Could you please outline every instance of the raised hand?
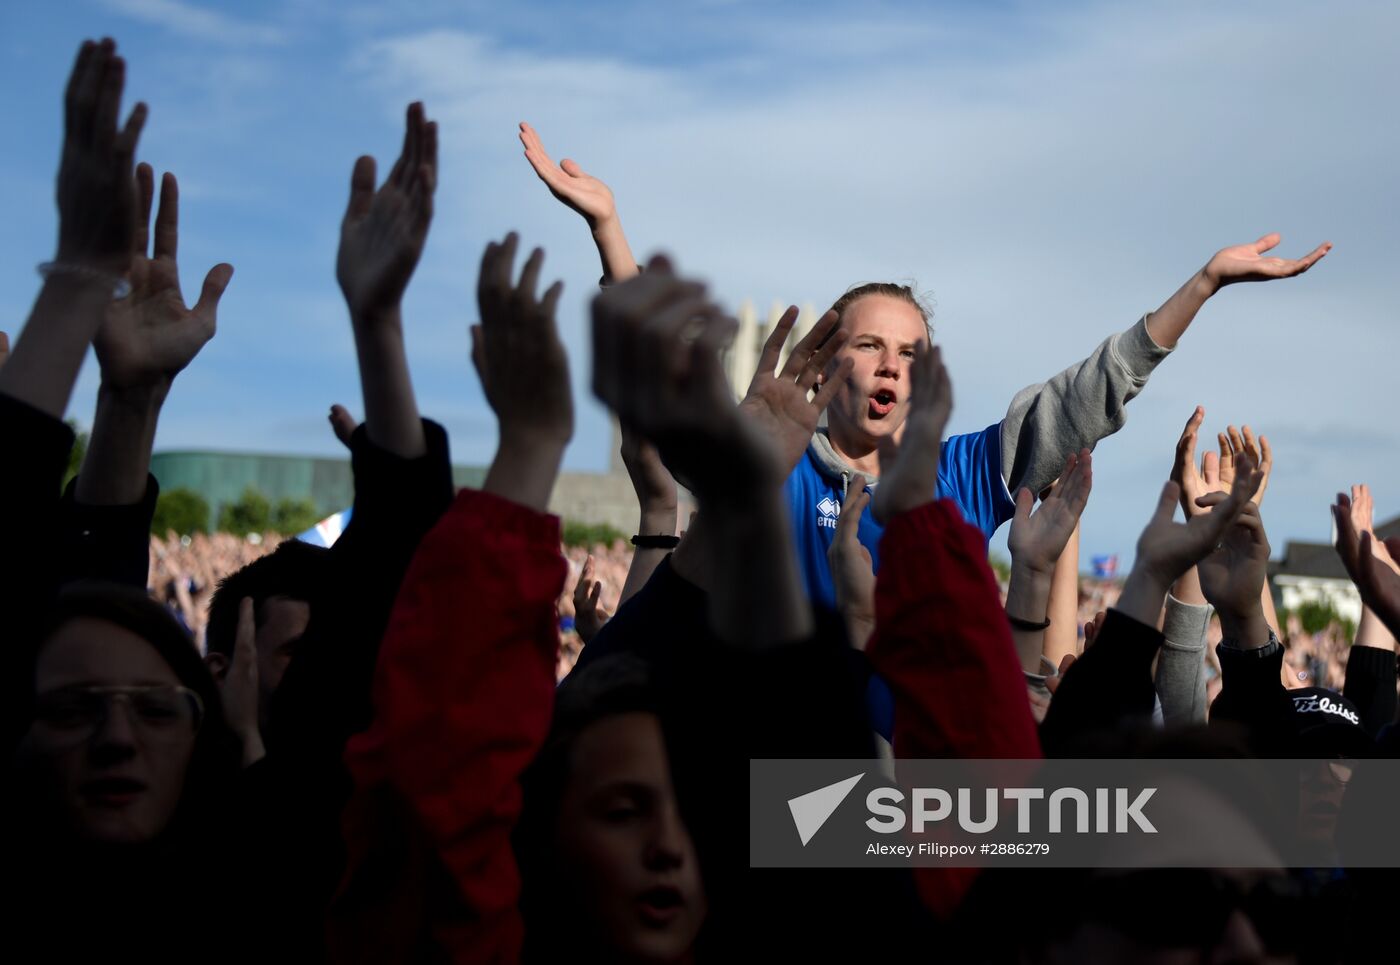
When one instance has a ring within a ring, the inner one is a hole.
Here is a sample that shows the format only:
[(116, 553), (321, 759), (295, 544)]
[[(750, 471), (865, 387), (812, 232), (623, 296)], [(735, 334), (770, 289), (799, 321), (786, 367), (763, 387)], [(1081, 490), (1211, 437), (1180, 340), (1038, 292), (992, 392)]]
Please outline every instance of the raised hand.
[[(1196, 465), (1196, 451), (1198, 434), (1205, 415), (1204, 407), (1197, 406), (1187, 423), (1177, 444), (1174, 462), (1170, 478), (1177, 486), (1182, 507), (1188, 519), (1205, 511), (1196, 505), (1196, 499), (1215, 489), (1214, 481), (1207, 483), (1206, 474), (1207, 467), (1204, 460), (1199, 470)], [(1212, 474), (1218, 481), (1218, 460), (1212, 462)]]
[(1086, 505), (1092, 486), (1092, 455), (1088, 449), (1069, 456), (1058, 484), (1053, 487), (1036, 512), (1031, 513), (1034, 497), (1028, 489), (1022, 488), (1016, 495), (1016, 509), (1007, 543), (1014, 563), (1048, 576), (1052, 573)]
[(1307, 271), (1332, 249), (1331, 242), (1325, 242), (1300, 259), (1288, 259), (1264, 256), (1278, 244), (1282, 237), (1276, 233), (1270, 233), (1251, 243), (1233, 246), (1220, 250), (1209, 261), (1203, 271), (1205, 279), (1217, 289), (1233, 283), (1263, 281), (1296, 276)]
[(622, 420), (655, 444), (665, 464), (681, 483), (703, 499), (731, 501), (742, 496), (733, 478), (750, 478), (756, 486), (779, 483), (790, 467), (780, 464), (766, 425), (760, 418), (745, 418), (731, 399), (718, 354), (732, 338), (737, 324), (709, 299), (704, 285), (676, 277), (667, 258), (653, 257), (644, 274), (602, 292), (593, 302), (594, 392)]
[(613, 614), (600, 604), (603, 585), (595, 576), (595, 561), (593, 556), (589, 554), (573, 592), (573, 601), (575, 612), (575, 627), (581, 639), (585, 644), (591, 641)]
[[(1372, 495), (1368, 485), (1359, 484), (1351, 486), (1350, 503), (1350, 514), (1354, 530), (1358, 533), (1369, 532), (1374, 538), (1373, 517), (1374, 513)], [(1392, 556), (1385, 541), (1372, 539), (1372, 551), (1374, 556), (1400, 575), (1400, 566)]]
[(520, 126), (520, 139), (525, 148), (525, 155), (535, 172), (556, 198), (584, 217), (590, 229), (602, 263), (604, 278), (619, 283), (634, 277), (639, 269), (620, 222), (612, 192), (602, 181), (585, 173), (573, 160), (565, 159), (561, 165), (553, 162), (545, 151), (537, 133), (529, 124), (522, 122)]
[[(1252, 618), (1263, 619), (1261, 597), (1266, 577), (1270, 548), (1257, 504), (1252, 501), (1246, 503), (1234, 521), (1226, 530), (1218, 548), (1200, 561), (1197, 567), (1202, 593), (1220, 615), (1223, 625), (1228, 626)], [(1222, 505), (1229, 497), (1223, 493), (1212, 493), (1200, 498), (1207, 507)], [(1246, 456), (1243, 462), (1247, 465), (1252, 461)]]
[(486, 397), (498, 419), (503, 445), (509, 438), (566, 442), (573, 433), (573, 409), (567, 358), (555, 324), (555, 313), (564, 283), (556, 281), (539, 297), (536, 290), (544, 258), (543, 249), (535, 248), (524, 265), (517, 285), (512, 281), (519, 236), (512, 232), (500, 243), (489, 243), (482, 259), (477, 291), (481, 323), (471, 328), (472, 358)]
[(525, 149), (525, 156), (536, 173), (556, 198), (584, 217), (592, 229), (616, 218), (616, 207), (613, 194), (607, 185), (597, 178), (587, 174), (573, 160), (565, 159), (560, 163), (554, 162), (545, 151), (538, 133), (527, 122), (521, 122), (519, 137)]
[(1352, 497), (1338, 493), (1336, 504), (1332, 507), (1336, 528), (1336, 549), (1349, 575), (1357, 587), (1363, 601), (1385, 624), (1392, 634), (1400, 636), (1400, 570), (1395, 561), (1400, 555), (1400, 539), (1379, 540), (1370, 528), (1371, 500), (1369, 487), (1355, 485)]
[(117, 277), (127, 273), (137, 231), (138, 201), (133, 186), (133, 162), (138, 141), (148, 113), (145, 103), (137, 103), (120, 131), (117, 126), (125, 76), (125, 61), (117, 55), (114, 41), (106, 38), (100, 42), (85, 41), (81, 47), (65, 94), (65, 136), (57, 186), (60, 227), (56, 261), (59, 265), (93, 270)]
[(181, 292), (177, 255), (179, 230), (179, 188), (174, 174), (166, 173), (162, 179), (159, 209), (156, 214), (153, 241), (148, 227), (154, 198), (154, 174), (149, 164), (138, 165), (135, 179), (140, 215), (129, 268), (131, 290), (128, 296), (112, 302), (92, 344), (101, 367), (103, 389), (121, 391), (137, 389), (168, 390), (171, 383), (215, 334), (217, 307), (235, 269), (224, 262), (213, 267), (206, 276), (199, 299), (192, 308), (187, 306)]
[(336, 272), (355, 324), (398, 323), (397, 311), (422, 252), (433, 213), (433, 198), (437, 177), (437, 123), (425, 119), (422, 103), (409, 105), (403, 150), (384, 184), (376, 191), (376, 165), (373, 157), (361, 156), (353, 168), (350, 200), (342, 225)]
[(866, 488), (867, 481), (863, 475), (857, 474), (851, 480), (847, 497), (839, 515), (833, 540), (828, 549), (828, 559), (832, 572), (837, 609), (843, 616), (852, 645), (863, 650), (873, 632), (875, 624), (875, 578), (871, 553), (858, 540), (859, 521), (871, 498)]
[(1246, 424), (1241, 431), (1232, 426), (1228, 426), (1227, 433), (1218, 433), (1219, 457), (1219, 490), (1228, 491), (1234, 481), (1236, 456), (1242, 452), (1248, 452), (1252, 462), (1262, 471), (1264, 478), (1252, 500), (1256, 506), (1261, 505), (1271, 475), (1272, 465), (1272, 454), (1271, 447), (1266, 437), (1260, 436), (1256, 439), (1250, 427)]
[(328, 420), (336, 437), (347, 449), (351, 448), (351, 439), (359, 424), (347, 409), (339, 404), (333, 404), (328, 415)]
[[(1223, 500), (1209, 495), (1200, 498), (1211, 503), (1211, 512), (1189, 517), (1184, 525), (1173, 522), (1174, 507), (1181, 494), (1177, 484), (1169, 481), (1163, 488), (1157, 508), (1138, 541), (1136, 562), (1116, 608), (1145, 623), (1155, 624), (1168, 588), (1176, 579), (1220, 545), (1227, 529), (1240, 515), (1262, 482), (1262, 473), (1245, 453), (1239, 457), (1233, 487)], [(1257, 590), (1254, 598), (1257, 605), (1259, 595)]]
[(951, 413), (953, 400), (951, 383), (941, 357), (941, 349), (920, 343), (915, 346), (915, 357), (910, 367), (911, 392), (909, 414), (905, 423), (902, 441), (897, 445), (888, 437), (882, 440), (880, 452), (881, 478), (873, 500), (872, 513), (884, 525), (894, 516), (933, 500), (936, 494), (939, 456), (944, 428)]
[(784, 472), (791, 472), (810, 442), (822, 412), (843, 380), (854, 366), (849, 358), (833, 364), (836, 354), (848, 337), (848, 332), (839, 328), (840, 320), (836, 312), (827, 312), (795, 347), (781, 370), (775, 373), (782, 349), (798, 317), (798, 308), (790, 306), (774, 326), (764, 344), (758, 368), (739, 407), (772, 439)]
[(1219, 434), (1219, 453), (1210, 448), (1203, 454), (1199, 469), (1196, 465), (1196, 449), (1199, 430), (1205, 415), (1204, 407), (1197, 406), (1187, 423), (1177, 445), (1171, 480), (1177, 484), (1182, 508), (1187, 518), (1203, 514), (1208, 510), (1198, 502), (1201, 496), (1214, 492), (1228, 492), (1233, 484), (1238, 453), (1248, 453), (1252, 464), (1262, 472), (1263, 478), (1253, 500), (1257, 506), (1262, 500), (1272, 469), (1272, 451), (1266, 437), (1255, 437), (1248, 426), (1244, 426), (1243, 435), (1230, 425), (1228, 432)]

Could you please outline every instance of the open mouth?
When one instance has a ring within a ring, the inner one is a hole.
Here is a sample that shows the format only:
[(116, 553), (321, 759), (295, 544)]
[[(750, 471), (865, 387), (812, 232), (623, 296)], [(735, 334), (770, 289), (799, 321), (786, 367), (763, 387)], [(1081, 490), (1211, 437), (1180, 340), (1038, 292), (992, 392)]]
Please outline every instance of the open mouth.
[(680, 914), (684, 905), (683, 897), (679, 889), (672, 886), (657, 886), (644, 891), (638, 900), (643, 921), (653, 925), (663, 925), (668, 923)]
[(869, 410), (874, 417), (883, 417), (889, 414), (895, 406), (897, 400), (894, 392), (888, 389), (881, 389), (870, 396)]

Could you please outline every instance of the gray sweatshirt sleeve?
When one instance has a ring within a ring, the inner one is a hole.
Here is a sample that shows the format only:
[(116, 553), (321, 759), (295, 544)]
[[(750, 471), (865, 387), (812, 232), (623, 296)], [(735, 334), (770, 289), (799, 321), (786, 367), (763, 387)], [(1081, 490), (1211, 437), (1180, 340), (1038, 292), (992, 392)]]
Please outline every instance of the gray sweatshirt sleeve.
[(1023, 485), (1038, 493), (1057, 478), (1069, 453), (1084, 448), (1092, 449), (1099, 440), (1119, 430), (1126, 420), (1125, 405), (1140, 393), (1154, 368), (1172, 351), (1157, 345), (1146, 331), (1146, 315), (1130, 329), (1107, 338), (1088, 357), (1045, 382), (1025, 388), (1014, 397), (1003, 421), (1001, 439), (1003, 472), (1012, 494)]
[(1165, 643), (1159, 652), (1155, 683), (1161, 703), (1164, 724), (1168, 726), (1205, 723), (1207, 714), (1207, 694), (1204, 662), (1211, 609), (1208, 605), (1194, 605), (1183, 603), (1168, 593), (1163, 628)]

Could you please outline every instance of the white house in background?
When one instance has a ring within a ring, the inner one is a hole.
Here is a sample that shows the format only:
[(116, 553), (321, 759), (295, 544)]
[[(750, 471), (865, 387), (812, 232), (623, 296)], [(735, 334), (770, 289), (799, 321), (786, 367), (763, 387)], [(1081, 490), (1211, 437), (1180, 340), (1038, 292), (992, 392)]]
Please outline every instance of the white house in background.
[[(1279, 608), (1292, 610), (1307, 602), (1329, 602), (1340, 616), (1359, 622), (1361, 611), (1361, 600), (1332, 545), (1289, 541), (1285, 547), (1283, 559), (1271, 565), (1271, 579)], [(1377, 535), (1383, 538), (1400, 535), (1400, 516), (1376, 528)]]

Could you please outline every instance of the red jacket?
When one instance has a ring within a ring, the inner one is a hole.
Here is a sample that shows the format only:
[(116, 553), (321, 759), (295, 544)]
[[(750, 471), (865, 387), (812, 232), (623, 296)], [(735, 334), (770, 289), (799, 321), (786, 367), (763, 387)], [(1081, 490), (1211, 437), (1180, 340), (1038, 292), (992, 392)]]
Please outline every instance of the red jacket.
[[(886, 680), (895, 698), (893, 747), (897, 758), (1040, 759), (1042, 754), (1020, 667), (994, 576), (988, 564), (984, 534), (964, 521), (955, 503), (945, 498), (895, 516), (886, 527), (880, 545), (881, 564), (876, 583), (876, 631), (866, 651), (874, 669)], [(942, 918), (954, 911), (977, 873), (975, 868), (916, 868), (916, 880), (923, 903)]]
[(560, 554), (559, 520), (482, 492), (464, 491), (423, 541), (400, 589), (375, 671), (373, 724), (347, 744), (346, 761), (356, 787), (344, 821), (348, 854), (347, 869), (330, 916), (330, 945), (336, 960), (399, 961), (428, 958), (474, 963), (519, 961), (524, 935), (519, 907), (520, 879), (510, 839), (522, 808), (520, 778), (547, 736), (553, 703), (558, 642), (555, 602), (563, 587), (568, 565)]

